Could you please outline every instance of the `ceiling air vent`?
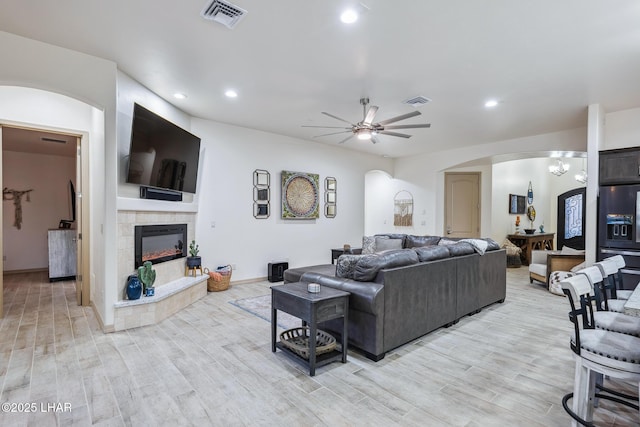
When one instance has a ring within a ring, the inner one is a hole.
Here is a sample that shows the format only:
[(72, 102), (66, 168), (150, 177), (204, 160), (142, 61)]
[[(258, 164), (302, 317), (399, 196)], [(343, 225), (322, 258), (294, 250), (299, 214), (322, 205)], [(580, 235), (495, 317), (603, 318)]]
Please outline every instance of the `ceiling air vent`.
[(248, 12), (231, 3), (219, 0), (212, 0), (206, 4), (201, 14), (202, 17), (209, 20), (215, 21), (222, 24), (231, 29), (233, 29), (237, 24)]
[(412, 105), (415, 109), (416, 108), (420, 107), (432, 101), (430, 99), (423, 96), (416, 96), (403, 101), (404, 104)]

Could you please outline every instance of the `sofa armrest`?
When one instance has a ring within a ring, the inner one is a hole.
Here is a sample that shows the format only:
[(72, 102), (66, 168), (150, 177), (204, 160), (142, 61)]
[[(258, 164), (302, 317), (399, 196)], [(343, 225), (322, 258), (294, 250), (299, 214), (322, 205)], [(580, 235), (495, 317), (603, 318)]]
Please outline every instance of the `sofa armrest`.
[(531, 253), (531, 259), (530, 264), (546, 264), (547, 262), (547, 255), (552, 252), (551, 251), (543, 250), (532, 250)]
[(585, 261), (585, 254), (562, 254), (558, 252), (550, 252), (547, 257), (547, 284), (548, 282), (548, 278), (551, 273), (555, 271), (570, 271), (574, 267), (579, 264)]
[(327, 276), (321, 273), (307, 272), (302, 275), (299, 281), (307, 283), (315, 283), (351, 293), (350, 299), (350, 308), (379, 316), (383, 316), (384, 312), (384, 285), (379, 283), (371, 282), (361, 282), (350, 279)]

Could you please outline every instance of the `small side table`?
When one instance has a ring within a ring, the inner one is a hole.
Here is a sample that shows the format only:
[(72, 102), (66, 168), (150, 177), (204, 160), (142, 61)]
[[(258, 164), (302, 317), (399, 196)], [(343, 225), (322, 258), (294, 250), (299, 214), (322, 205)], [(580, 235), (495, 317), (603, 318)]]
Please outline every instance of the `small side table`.
[[(316, 368), (338, 360), (345, 364), (347, 360), (348, 326), (348, 306), (350, 293), (328, 287), (322, 286), (319, 293), (311, 293), (307, 291), (307, 283), (295, 282), (271, 287), (272, 303), (271, 329), (272, 335), (272, 352), (276, 352), (276, 348), (281, 349), (284, 353), (308, 366), (310, 376), (314, 376)], [(315, 339), (310, 339), (309, 360), (305, 359), (291, 351), (277, 340), (277, 313), (278, 309), (301, 319), (304, 325), (308, 325), (310, 337), (316, 337), (318, 323), (342, 317), (343, 327), (340, 351), (336, 350), (316, 356), (316, 350)]]

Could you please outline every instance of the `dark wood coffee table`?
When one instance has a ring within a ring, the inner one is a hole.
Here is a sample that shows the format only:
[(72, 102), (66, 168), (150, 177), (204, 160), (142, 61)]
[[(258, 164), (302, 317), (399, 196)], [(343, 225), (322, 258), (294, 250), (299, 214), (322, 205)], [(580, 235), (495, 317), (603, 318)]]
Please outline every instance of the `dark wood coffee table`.
[[(314, 376), (316, 368), (338, 360), (345, 364), (347, 359), (348, 325), (348, 307), (350, 293), (323, 286), (319, 293), (311, 293), (307, 291), (307, 283), (298, 282), (271, 287), (272, 293), (272, 315), (271, 320), (272, 342), (272, 353), (278, 348), (288, 355), (308, 366), (310, 376)], [(317, 356), (315, 339), (310, 339), (309, 360), (305, 359), (284, 346), (277, 339), (277, 313), (278, 309), (301, 319), (303, 324), (309, 325), (309, 337), (316, 337), (318, 323), (342, 317), (343, 327), (340, 348)]]

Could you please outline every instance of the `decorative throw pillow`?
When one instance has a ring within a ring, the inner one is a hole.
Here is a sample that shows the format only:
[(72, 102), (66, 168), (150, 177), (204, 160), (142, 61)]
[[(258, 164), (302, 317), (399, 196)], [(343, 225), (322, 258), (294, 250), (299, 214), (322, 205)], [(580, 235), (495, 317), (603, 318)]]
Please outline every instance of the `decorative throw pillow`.
[(402, 249), (402, 244), (403, 240), (401, 239), (390, 238), (386, 236), (375, 236), (375, 252), (379, 252), (387, 250)]
[(338, 259), (336, 263), (336, 277), (339, 277), (353, 279), (354, 277), (354, 273), (357, 262), (363, 255), (343, 254)]
[(573, 267), (570, 271), (573, 273), (575, 273), (582, 269), (586, 268), (586, 261), (585, 261)]
[(585, 251), (583, 250), (578, 250), (565, 245), (561, 250), (561, 254), (574, 255), (578, 255), (585, 254)]
[(550, 274), (549, 281), (549, 291), (554, 294), (564, 296), (564, 293), (561, 287), (560, 282), (566, 278), (574, 276), (574, 273), (565, 271), (555, 271)]
[(371, 254), (375, 253), (375, 246), (376, 242), (374, 236), (363, 236), (362, 250), (361, 253), (364, 254)]

